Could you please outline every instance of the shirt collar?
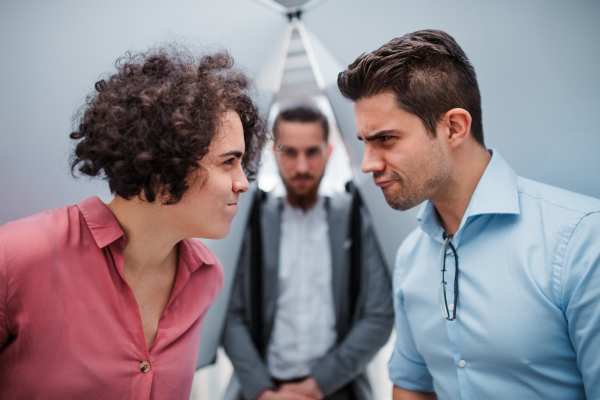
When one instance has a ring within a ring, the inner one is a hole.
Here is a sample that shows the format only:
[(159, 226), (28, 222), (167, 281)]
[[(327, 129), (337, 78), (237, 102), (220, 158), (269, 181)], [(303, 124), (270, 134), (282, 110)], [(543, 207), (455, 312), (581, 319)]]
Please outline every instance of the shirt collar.
[(191, 274), (203, 265), (217, 265), (217, 258), (200, 240), (189, 238), (181, 241), (179, 245), (179, 258), (184, 261)]
[[(492, 157), (481, 178), (472, 196), (467, 209), (462, 219), (459, 229), (460, 232), (470, 217), (486, 214), (520, 214), (520, 210), (517, 183), (517, 175), (496, 150), (491, 149)], [(435, 236), (441, 227), (434, 204), (427, 200), (422, 205), (417, 217), (421, 225), (422, 230), (431, 236)]]
[(79, 208), (79, 209), (99, 248), (103, 248), (125, 235), (124, 234), (116, 218), (107, 206), (97, 196), (93, 196), (75, 205)]
[[(79, 209), (95, 240), (99, 248), (103, 248), (125, 236), (115, 216), (106, 205), (96, 196), (92, 196), (76, 205)], [(180, 257), (187, 265), (191, 273), (198, 269), (201, 265), (215, 265), (217, 260), (213, 253), (203, 244), (200, 241), (192, 239), (185, 239), (180, 242)]]

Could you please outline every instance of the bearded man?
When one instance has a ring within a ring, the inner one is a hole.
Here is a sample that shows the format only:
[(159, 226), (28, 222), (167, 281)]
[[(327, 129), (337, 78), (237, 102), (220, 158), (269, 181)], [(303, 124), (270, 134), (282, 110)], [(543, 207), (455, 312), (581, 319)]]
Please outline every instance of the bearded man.
[(347, 194), (323, 196), (318, 191), (332, 147), (328, 143), (328, 125), (326, 117), (315, 107), (309, 104), (298, 104), (283, 110), (275, 120), (273, 129), (275, 157), (285, 189), (282, 195), (258, 192), (244, 241), (229, 307), (222, 344), (234, 367), (234, 376), (226, 394), (225, 399), (272, 400), (370, 400), (372, 396), (365, 372), (366, 365), (389, 337), (393, 324), (393, 311), (390, 280), (365, 210)]

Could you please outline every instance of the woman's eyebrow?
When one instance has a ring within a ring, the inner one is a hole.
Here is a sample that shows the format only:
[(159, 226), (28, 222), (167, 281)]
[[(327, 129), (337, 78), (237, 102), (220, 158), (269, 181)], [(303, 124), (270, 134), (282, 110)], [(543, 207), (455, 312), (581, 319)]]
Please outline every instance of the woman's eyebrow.
[(243, 154), (243, 152), (242, 151), (234, 150), (233, 151), (227, 152), (220, 155), (220, 157), (228, 157), (233, 156), (237, 158), (242, 158)]

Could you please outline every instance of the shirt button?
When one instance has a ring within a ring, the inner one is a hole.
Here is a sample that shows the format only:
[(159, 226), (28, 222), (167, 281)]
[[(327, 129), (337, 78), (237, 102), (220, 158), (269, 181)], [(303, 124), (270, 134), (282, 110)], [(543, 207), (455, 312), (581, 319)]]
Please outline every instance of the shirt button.
[(449, 305), (448, 303), (448, 307), (450, 311), (453, 311), (454, 309), (454, 303), (450, 303)]
[(140, 371), (144, 373), (146, 373), (150, 371), (151, 370), (151, 366), (150, 362), (146, 361), (143, 361), (140, 365)]
[(459, 360), (459, 363), (458, 363), (460, 367), (464, 368), (466, 365), (466, 361), (463, 359)]

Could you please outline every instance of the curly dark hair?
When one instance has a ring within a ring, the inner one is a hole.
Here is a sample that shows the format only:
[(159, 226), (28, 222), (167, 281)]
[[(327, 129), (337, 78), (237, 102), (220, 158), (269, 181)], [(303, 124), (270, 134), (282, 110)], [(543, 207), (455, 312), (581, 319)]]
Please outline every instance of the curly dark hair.
[(188, 179), (191, 172), (201, 169), (199, 162), (208, 152), (210, 144), (219, 129), (224, 113), (229, 110), (235, 111), (242, 121), (246, 151), (241, 162), (249, 180), (256, 176), (262, 148), (267, 138), (264, 123), (250, 97), (252, 87), (249, 78), (241, 71), (233, 68), (234, 60), (224, 51), (198, 57), (190, 50), (176, 45), (167, 45), (147, 52), (128, 53), (116, 61), (117, 73), (96, 83), (94, 92), (89, 95), (75, 118), (77, 128), (70, 135), (71, 139), (78, 140), (70, 161), (72, 175), (77, 168), (81, 174), (102, 177), (107, 180), (112, 193), (129, 200), (137, 196), (152, 203), (160, 196), (164, 204), (178, 203), (189, 187)]

